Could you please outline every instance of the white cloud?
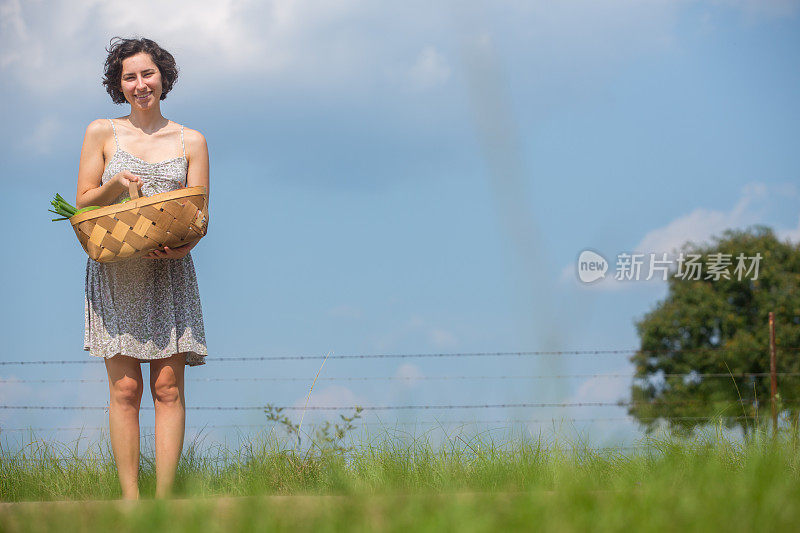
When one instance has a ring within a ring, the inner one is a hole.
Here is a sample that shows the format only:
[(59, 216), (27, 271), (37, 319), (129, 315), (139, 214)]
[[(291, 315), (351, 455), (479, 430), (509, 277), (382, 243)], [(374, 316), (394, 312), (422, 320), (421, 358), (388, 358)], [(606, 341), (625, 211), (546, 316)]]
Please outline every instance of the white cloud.
[(431, 328), (428, 333), (429, 338), (433, 345), (438, 348), (450, 348), (454, 347), (458, 344), (456, 336), (452, 332), (439, 328)]
[(404, 364), (399, 366), (393, 377), (400, 379), (399, 385), (403, 388), (412, 388), (416, 386), (418, 381), (422, 378), (424, 378), (424, 374), (419, 367), (413, 364)]
[(50, 94), (76, 87), (76, 81), (91, 78), (96, 84), (103, 51), (101, 47), (94, 43), (100, 53), (87, 54), (87, 46), (94, 41), (95, 31), (90, 31), (91, 16), (94, 2), (85, 2), (79, 7), (62, 1), (49, 3), (35, 2), (20, 3), (16, 0), (8, 0), (0, 7), (0, 26), (4, 30), (0, 35), (0, 68), (26, 90), (35, 94)]
[(340, 385), (331, 385), (311, 393), (307, 400), (306, 394), (291, 404), (297, 409), (285, 412), (296, 424), (302, 420), (304, 434), (310, 425), (321, 423), (328, 421), (332, 423), (340, 422), (339, 415), (351, 416), (355, 410), (332, 411), (315, 409), (303, 411), (306, 404), (310, 407), (335, 407), (366, 406), (370, 403), (366, 398), (358, 395), (348, 388)]
[(408, 75), (410, 81), (411, 87), (417, 90), (422, 90), (429, 89), (444, 84), (450, 77), (451, 69), (443, 55), (435, 48), (435, 47), (428, 45), (420, 53), (415, 63), (409, 70)]
[[(666, 252), (668, 260), (675, 260), (680, 249), (689, 242), (699, 245), (710, 244), (712, 237), (719, 236), (725, 229), (741, 229), (764, 220), (769, 199), (774, 196), (787, 197), (797, 196), (797, 189), (791, 184), (766, 185), (762, 183), (751, 183), (743, 187), (740, 198), (730, 211), (713, 210), (698, 208), (688, 214), (680, 216), (661, 228), (657, 228), (648, 232), (632, 250), (624, 250), (624, 253), (638, 253), (645, 254), (639, 280), (615, 280), (617, 256), (607, 253), (602, 254), (609, 263), (609, 269), (604, 279), (588, 284), (581, 283), (576, 274), (576, 263), (567, 264), (562, 269), (558, 280), (563, 284), (572, 284), (587, 290), (612, 291), (637, 287), (641, 288), (663, 283), (662, 274), (656, 271), (649, 282), (645, 279), (649, 274), (650, 254), (655, 254), (655, 259), (660, 260)], [(775, 229), (777, 238), (800, 242), (800, 220), (797, 227), (790, 229)]]
[(800, 243), (800, 217), (798, 217), (798, 222), (796, 227), (791, 229), (781, 229), (776, 231), (776, 236), (781, 240), (788, 240), (794, 243)]
[(265, 74), (294, 69), (296, 74), (309, 76), (342, 68), (357, 53), (358, 47), (350, 41), (347, 32), (339, 34), (337, 29), (355, 15), (361, 2), (357, 0), (317, 2), (297, 2), (289, 0), (276, 0), (262, 3), (237, 0), (217, 0), (204, 2), (181, 0), (166, 2), (143, 0), (133, 3), (101, 2), (96, 0), (19, 3), (15, 0), (7, 0), (0, 9), (0, 26), (4, 30), (0, 42), (0, 66), (28, 88), (40, 94), (51, 94), (72, 88), (96, 86), (101, 75), (106, 46), (113, 35), (151, 37), (176, 55), (182, 70), (193, 71), (204, 80), (218, 80), (224, 74)]
[(407, 363), (399, 366), (395, 373), (395, 377), (403, 379), (415, 380), (425, 377), (421, 370), (417, 365)]
[[(31, 404), (31, 399), (35, 391), (32, 387), (23, 383), (12, 382), (20, 378), (14, 375), (2, 376), (3, 380), (13, 380), (0, 385), (0, 404), (17, 405)], [(0, 421), (4, 422), (15, 418), (15, 410), (0, 410)]]
[(630, 368), (626, 366), (610, 372), (604, 373), (587, 379), (580, 385), (575, 393), (569, 398), (568, 403), (616, 402), (620, 400), (624, 400), (628, 397), (631, 378), (627, 377), (612, 377), (618, 374), (630, 374)]
[[(18, 0), (10, 0), (0, 4), (0, 28), (2, 35), (11, 40), (26, 41), (28, 36), (27, 28), (22, 16), (21, 6)], [(0, 69), (19, 60), (21, 55), (21, 50), (17, 48), (3, 46), (0, 50)]]
[[(315, 392), (312, 392), (308, 401), (308, 406), (319, 406), (330, 407), (343, 406), (366, 405), (365, 399), (360, 397), (348, 388), (343, 386), (335, 385), (331, 385)], [(306, 395), (293, 402), (293, 406), (303, 408), (306, 404)]]
[[(581, 65), (602, 67), (654, 48), (671, 46), (680, 9), (689, 3), (664, 0), (637, 3), (621, 0), (599, 3), (588, 0), (560, 3), (507, 1), (503, 2), (377, 3), (364, 0), (173, 0), (169, 2), (146, 0), (126, 3), (95, 0), (70, 0), (36, 1), (0, 0), (0, 69), (37, 95), (53, 95), (77, 88), (97, 90), (107, 43), (112, 36), (149, 36), (174, 53), (182, 70), (200, 91), (217, 91), (222, 86), (246, 85), (259, 78), (284, 86), (342, 87), (351, 90), (391, 80), (381, 80), (387, 72), (405, 71), (411, 83), (418, 88), (434, 87), (450, 79), (453, 68), (446, 58), (454, 52), (445, 46), (454, 27), (463, 33), (494, 31), (513, 33), (523, 62), (531, 68), (563, 69), (564, 64), (581, 77)], [(730, 6), (747, 12), (761, 9), (776, 13), (792, 12), (796, 3), (785, 1), (730, 0)], [(417, 55), (412, 67), (407, 64), (410, 54)]]
[(46, 117), (40, 121), (29, 135), (21, 140), (20, 144), (34, 152), (41, 154), (47, 154), (53, 152), (53, 144), (56, 139), (63, 128), (63, 125), (60, 120), (54, 117)]
[(447, 349), (457, 347), (458, 339), (454, 333), (425, 319), (419, 315), (412, 315), (405, 323), (400, 325), (395, 329), (382, 335), (376, 342), (376, 349), (383, 351), (395, 349), (396, 345), (410, 342), (419, 345), (427, 344), (436, 349)]
[(745, 186), (740, 199), (734, 207), (728, 212), (698, 208), (688, 214), (674, 220), (664, 227), (656, 229), (646, 234), (642, 240), (634, 247), (634, 251), (645, 253), (675, 253), (686, 243), (690, 241), (697, 244), (708, 243), (713, 236), (718, 235), (726, 229), (742, 227), (757, 222), (759, 218), (757, 213), (752, 211), (753, 204), (767, 195), (767, 186), (761, 183), (753, 183)]
[(23, 383), (18, 383), (14, 381), (20, 379), (20, 378), (14, 375), (10, 375), (6, 376), (2, 376), (0, 379), (9, 381), (3, 383), (3, 385), (0, 389), (0, 403), (12, 403), (20, 398), (28, 395), (32, 391), (31, 387)]

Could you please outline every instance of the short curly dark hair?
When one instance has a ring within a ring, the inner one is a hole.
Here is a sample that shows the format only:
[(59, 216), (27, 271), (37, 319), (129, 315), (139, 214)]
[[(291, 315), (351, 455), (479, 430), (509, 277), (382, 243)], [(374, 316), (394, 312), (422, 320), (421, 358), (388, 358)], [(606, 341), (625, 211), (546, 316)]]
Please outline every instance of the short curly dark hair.
[(126, 100), (121, 89), (122, 61), (127, 58), (142, 52), (149, 54), (158, 68), (162, 78), (162, 93), (159, 100), (164, 100), (178, 79), (178, 68), (174, 58), (170, 53), (148, 38), (127, 38), (115, 37), (110, 40), (109, 47), (105, 48), (108, 53), (105, 63), (105, 70), (104, 77), (102, 82), (115, 104), (124, 104)]

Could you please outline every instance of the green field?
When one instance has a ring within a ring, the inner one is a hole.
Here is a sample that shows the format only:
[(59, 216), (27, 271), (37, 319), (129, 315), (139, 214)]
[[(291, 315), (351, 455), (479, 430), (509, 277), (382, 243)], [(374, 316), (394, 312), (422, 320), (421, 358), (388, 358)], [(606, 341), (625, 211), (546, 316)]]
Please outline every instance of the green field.
[(758, 432), (745, 444), (713, 429), (691, 439), (663, 436), (643, 439), (635, 449), (595, 449), (555, 439), (547, 441), (510, 433), (503, 438), (453, 436), (435, 447), (426, 437), (400, 438), (388, 431), (371, 438), (363, 432), (346, 452), (329, 449), (297, 452), (270, 433), (257, 434), (234, 451), (220, 448), (215, 456), (197, 454), (194, 443), (187, 446), (180, 463), (173, 500), (153, 500), (155, 482), (152, 457), (143, 453), (140, 482), (142, 501), (120, 503), (117, 476), (106, 444), (79, 453), (67, 446), (31, 439), (19, 453), (4, 449), (0, 458), (0, 498), (4, 502), (32, 502), (0, 504), (0, 531), (104, 530), (127, 531), (219, 531), (265, 529), (320, 531), (351, 530), (430, 530), (489, 531), (508, 528), (553, 531), (623, 531), (708, 530), (747, 531), (768, 529), (795, 530), (800, 522), (800, 485), (797, 438), (785, 433), (774, 439)]

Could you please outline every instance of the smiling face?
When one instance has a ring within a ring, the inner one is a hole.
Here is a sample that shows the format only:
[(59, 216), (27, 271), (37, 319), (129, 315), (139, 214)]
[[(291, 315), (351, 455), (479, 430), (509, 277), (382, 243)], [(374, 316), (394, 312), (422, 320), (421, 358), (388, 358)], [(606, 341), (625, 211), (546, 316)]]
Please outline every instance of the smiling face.
[(133, 108), (144, 110), (157, 106), (162, 93), (162, 84), (161, 73), (150, 55), (143, 52), (126, 58), (122, 62), (121, 88), (126, 100)]

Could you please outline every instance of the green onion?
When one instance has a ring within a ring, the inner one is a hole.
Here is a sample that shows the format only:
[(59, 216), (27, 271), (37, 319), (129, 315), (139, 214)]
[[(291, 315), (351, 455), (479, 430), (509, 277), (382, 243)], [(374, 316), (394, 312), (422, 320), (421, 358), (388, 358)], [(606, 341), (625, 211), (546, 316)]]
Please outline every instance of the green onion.
[(79, 214), (86, 211), (97, 209), (98, 209), (102, 206), (90, 206), (82, 208), (78, 210), (77, 210), (75, 214)]
[(51, 219), (51, 221), (66, 220), (80, 213), (91, 210), (100, 208), (102, 206), (91, 206), (85, 207), (79, 210), (64, 199), (60, 194), (56, 193), (54, 198), (50, 203), (53, 209), (48, 209), (49, 212), (62, 216), (62, 218)]
[[(89, 206), (79, 209), (76, 208), (67, 202), (60, 194), (56, 193), (54, 198), (50, 203), (53, 209), (48, 209), (49, 212), (62, 216), (59, 218), (50, 219), (53, 221), (66, 220), (78, 214), (91, 210), (98, 209), (103, 206)], [(126, 198), (121, 203), (127, 202), (131, 198)]]

